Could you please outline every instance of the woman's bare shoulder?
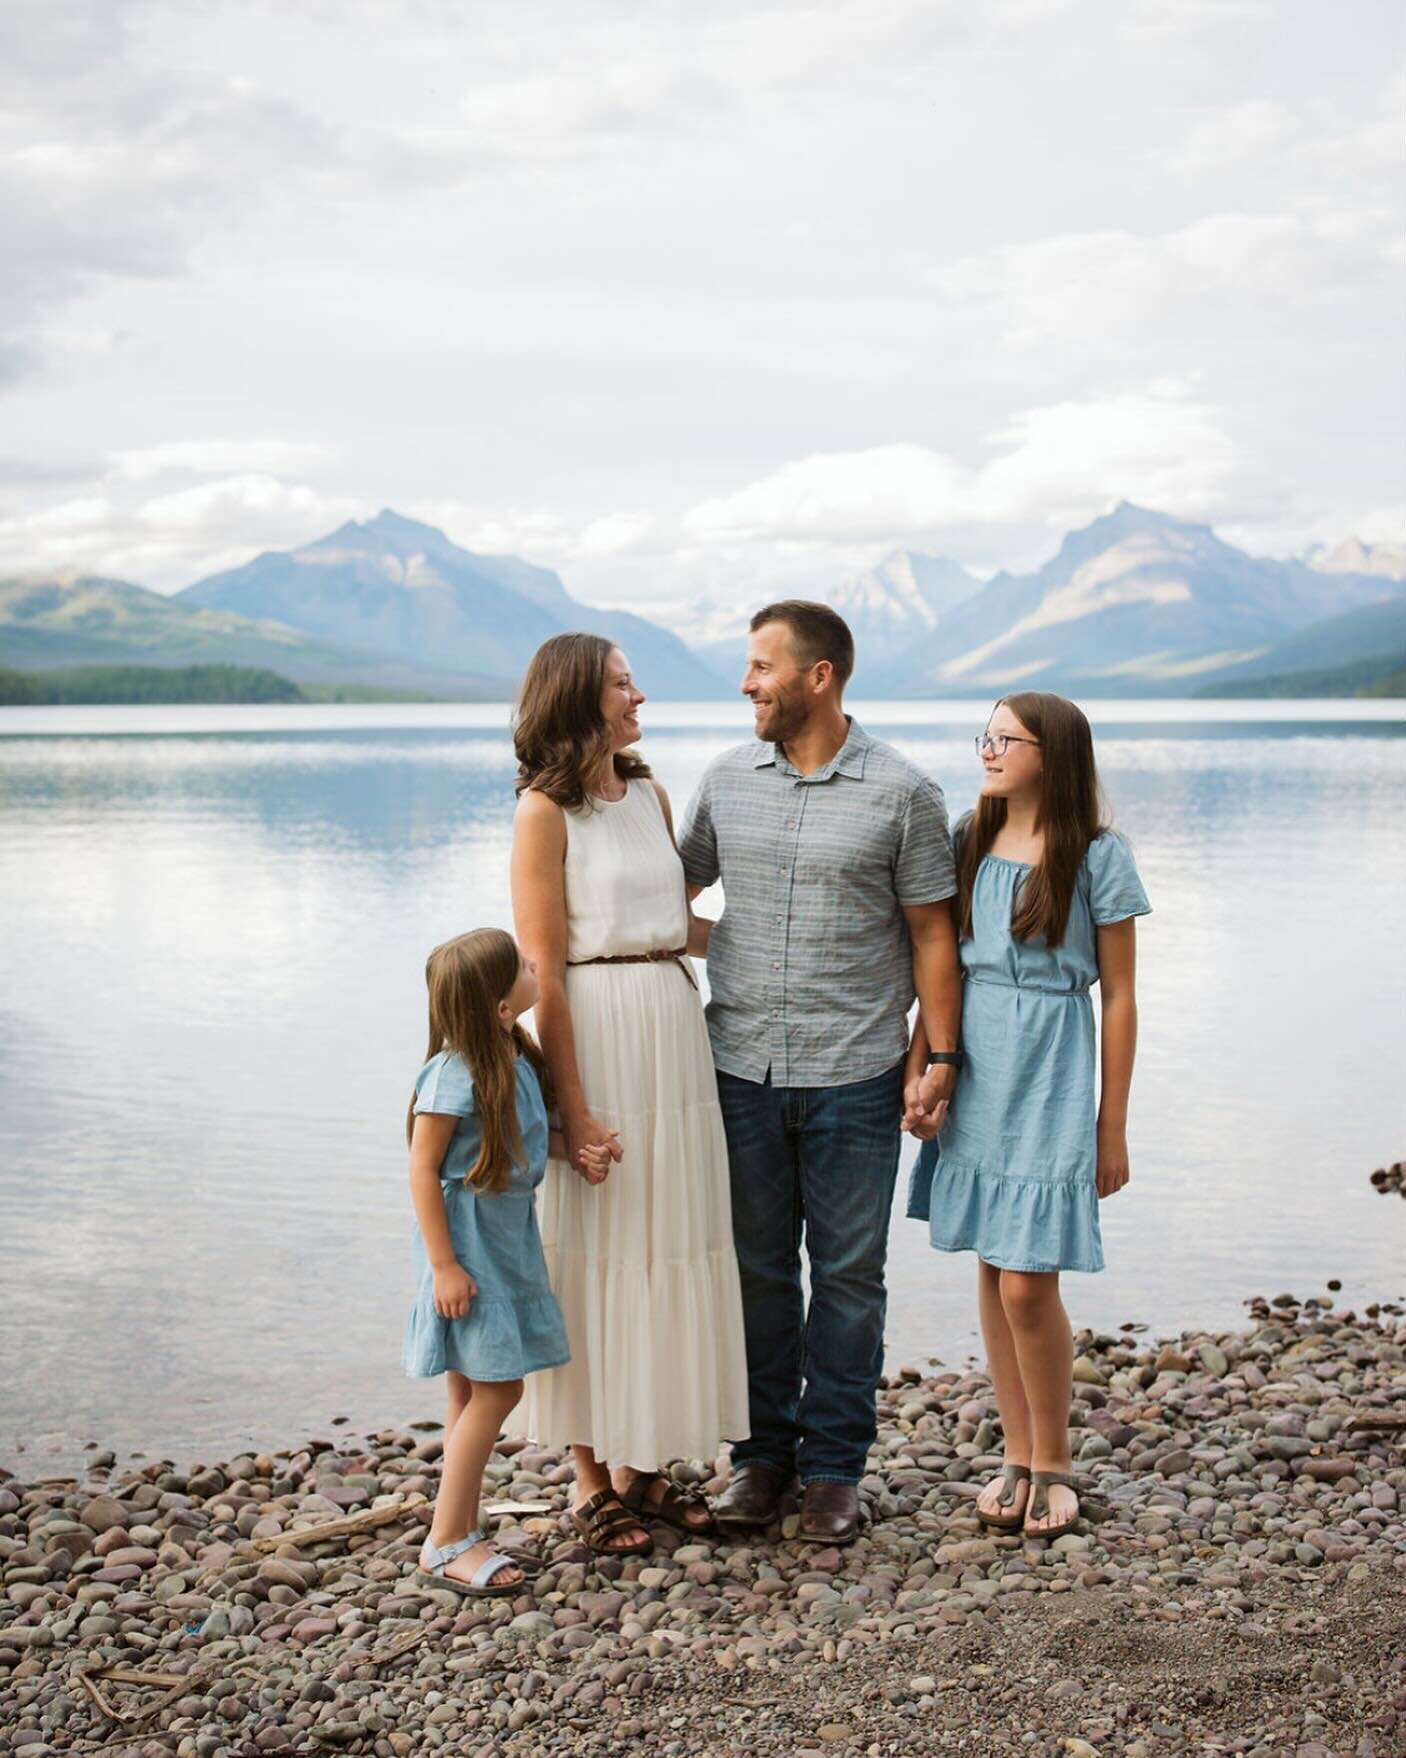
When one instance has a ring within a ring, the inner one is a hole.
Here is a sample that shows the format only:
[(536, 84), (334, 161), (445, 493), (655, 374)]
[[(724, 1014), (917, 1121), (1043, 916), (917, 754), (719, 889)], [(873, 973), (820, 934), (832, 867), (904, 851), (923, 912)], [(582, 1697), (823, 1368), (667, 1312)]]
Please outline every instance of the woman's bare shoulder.
[(515, 828), (545, 840), (565, 836), (565, 816), (563, 808), (546, 794), (534, 788), (526, 788), (518, 798), (515, 814)]

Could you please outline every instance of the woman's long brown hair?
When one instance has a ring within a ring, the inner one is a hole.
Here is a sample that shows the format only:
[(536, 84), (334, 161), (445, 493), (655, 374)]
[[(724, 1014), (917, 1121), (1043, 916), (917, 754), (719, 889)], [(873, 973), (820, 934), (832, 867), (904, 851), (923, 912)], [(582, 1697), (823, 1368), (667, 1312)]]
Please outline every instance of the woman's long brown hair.
[[(548, 638), (533, 655), (523, 679), (514, 721), (514, 744), (519, 766), (515, 787), (517, 794), (534, 787), (565, 809), (581, 808), (587, 800), (586, 780), (610, 753), (610, 736), (601, 708), (607, 662), (614, 645), (605, 637), (586, 633), (567, 633)], [(614, 753), (614, 773), (623, 779), (648, 778), (652, 771), (635, 752)]]
[[(1043, 766), (1037, 824), (1043, 835), (1043, 853), (1022, 883), (1010, 925), (1012, 936), (1023, 941), (1042, 936), (1052, 948), (1063, 942), (1078, 872), (1091, 842), (1106, 829), (1090, 725), (1079, 707), (1064, 697), (1048, 692), (1020, 692), (1001, 699), (995, 706), (1005, 705), (1042, 748)], [(977, 871), (1008, 815), (1005, 799), (982, 795), (963, 832), (958, 875), (959, 924), (962, 937), (971, 937), (973, 896)]]
[[(426, 963), (429, 1033), (426, 1061), (445, 1051), (460, 1055), (473, 1080), (475, 1108), (481, 1128), (480, 1154), (464, 1180), (478, 1189), (493, 1192), (505, 1188), (514, 1165), (522, 1163), (524, 1152), (516, 1105), (516, 1059), (524, 1055), (536, 1072), (547, 1106), (551, 1103), (549, 1080), (542, 1052), (530, 1035), (516, 1022), (505, 1031), (496, 1010), (516, 982), (521, 965), (520, 951), (510, 935), (500, 929), (486, 928), (468, 932), (433, 949)], [(413, 1095), (407, 1121), (407, 1141), (413, 1134), (415, 1099)]]

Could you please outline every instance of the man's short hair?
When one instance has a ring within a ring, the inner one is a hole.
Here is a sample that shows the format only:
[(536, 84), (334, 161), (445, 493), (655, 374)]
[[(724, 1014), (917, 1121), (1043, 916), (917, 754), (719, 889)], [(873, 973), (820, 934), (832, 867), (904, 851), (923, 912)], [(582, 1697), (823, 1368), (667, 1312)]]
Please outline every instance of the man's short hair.
[(849, 627), (838, 613), (823, 603), (800, 600), (786, 600), (770, 604), (759, 610), (751, 619), (750, 629), (753, 633), (773, 622), (785, 622), (790, 632), (792, 647), (800, 663), (808, 667), (824, 660), (831, 664), (837, 688), (842, 690), (852, 674), (854, 665), (854, 641)]

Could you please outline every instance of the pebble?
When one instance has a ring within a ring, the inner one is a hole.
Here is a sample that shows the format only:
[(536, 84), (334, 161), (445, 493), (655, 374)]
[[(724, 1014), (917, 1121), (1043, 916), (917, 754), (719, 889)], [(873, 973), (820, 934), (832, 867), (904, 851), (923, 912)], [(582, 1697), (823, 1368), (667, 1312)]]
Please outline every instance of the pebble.
[[(650, 1559), (596, 1559), (558, 1526), (571, 1486), (567, 1457), (506, 1439), (490, 1461), (490, 1495), (547, 1507), (504, 1518), (503, 1538), (544, 1562), (510, 1598), (478, 1602), (420, 1587), (411, 1574), (428, 1504), (360, 1539), (270, 1551), (255, 1547), (390, 1494), (434, 1494), (438, 1447), (399, 1430), (192, 1467), (104, 1465), (80, 1482), (0, 1481), (0, 1753), (92, 1748), (110, 1732), (75, 1679), (75, 1668), (106, 1664), (190, 1671), (191, 1682), (129, 1746), (133, 1758), (243, 1758), (244, 1754), (349, 1750), (373, 1758), (465, 1753), (466, 1758), (605, 1758), (612, 1741), (666, 1754), (763, 1758), (831, 1745), (875, 1758), (921, 1750), (962, 1753), (964, 1726), (991, 1726), (990, 1751), (1153, 1758), (1210, 1748), (1229, 1726), (1182, 1694), (1184, 1633), (1210, 1633), (1215, 1663), (1195, 1683), (1214, 1694), (1219, 1658), (1278, 1668), (1282, 1686), (1242, 1692), (1223, 1750), (1269, 1758), (1321, 1748), (1343, 1758), (1382, 1758), (1406, 1738), (1406, 1676), (1369, 1648), (1312, 1649), (1314, 1609), (1348, 1593), (1370, 1621), (1388, 1583), (1406, 1587), (1406, 1468), (1394, 1432), (1353, 1433), (1350, 1418), (1406, 1402), (1406, 1328), (1395, 1308), (1360, 1317), (1295, 1300), (1252, 1303), (1244, 1332), (1141, 1344), (1134, 1336), (1079, 1334), (1073, 1430), (1087, 1517), (1075, 1531), (1044, 1544), (980, 1528), (970, 1504), (1002, 1455), (994, 1401), (984, 1373), (907, 1370), (879, 1388), (879, 1433), (860, 1492), (868, 1523), (852, 1547), (816, 1547), (776, 1532), (697, 1539), (660, 1530)], [(1132, 1698), (1119, 1670), (1087, 1661), (1096, 1630), (1161, 1655)], [(1002, 1628), (1063, 1629), (1073, 1630), (1038, 1663), (1024, 1646), (989, 1665)], [(727, 1461), (683, 1461), (679, 1478), (718, 1493)]]

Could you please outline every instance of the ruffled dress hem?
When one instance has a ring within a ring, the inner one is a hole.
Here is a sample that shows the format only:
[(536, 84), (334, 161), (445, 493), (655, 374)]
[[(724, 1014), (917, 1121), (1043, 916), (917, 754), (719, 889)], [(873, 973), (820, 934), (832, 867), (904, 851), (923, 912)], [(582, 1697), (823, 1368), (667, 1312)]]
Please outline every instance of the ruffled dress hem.
[(928, 1220), (930, 1245), (944, 1252), (974, 1251), (993, 1267), (1027, 1273), (1077, 1272), (1096, 1273), (1104, 1270), (1096, 1185), (1091, 1181), (1054, 1180), (994, 1173), (968, 1163), (924, 1153), (915, 1168), (908, 1209), (909, 1217)]
[(447, 1320), (434, 1310), (432, 1299), (418, 1301), (408, 1315), (401, 1362), (409, 1377), (430, 1378), (452, 1371), (481, 1382), (507, 1382), (568, 1363), (570, 1353), (559, 1305), (549, 1292), (537, 1298), (516, 1299), (475, 1297), (465, 1317)]

